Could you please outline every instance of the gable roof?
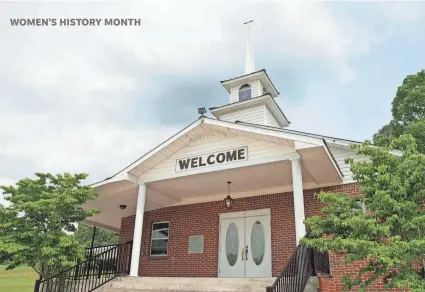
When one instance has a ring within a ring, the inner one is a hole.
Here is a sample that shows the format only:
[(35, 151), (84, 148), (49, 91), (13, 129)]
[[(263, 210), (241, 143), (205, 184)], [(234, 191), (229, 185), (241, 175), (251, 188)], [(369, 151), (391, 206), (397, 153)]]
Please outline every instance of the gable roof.
[[(96, 187), (107, 183), (125, 179), (137, 183), (137, 177), (128, 173), (130, 171), (164, 149), (171, 144), (182, 138), (187, 140), (187, 145), (190, 141), (190, 137), (188, 138), (187, 134), (198, 127), (203, 124), (225, 128), (249, 132), (260, 135), (272, 136), (284, 139), (313, 144), (324, 147), (339, 172), (340, 170), (327, 146), (326, 141), (334, 143), (343, 143), (340, 145), (357, 144), (361, 142), (336, 138), (297, 131), (289, 130), (285, 129), (242, 122), (234, 122), (223, 121), (206, 117), (201, 117), (154, 148), (112, 176), (101, 181), (91, 184), (92, 187)], [(181, 142), (182, 148), (185, 144)]]
[(328, 142), (344, 145), (357, 144), (362, 144), (362, 142), (358, 141), (341, 138), (337, 138), (335, 137), (318, 134), (311, 133), (294, 130), (269, 126), (250, 123), (245, 122), (241, 121), (235, 121), (237, 122), (235, 123), (248, 125), (252, 127), (265, 128), (277, 131), (288, 133), (298, 134), (298, 135), (316, 138), (324, 139)]

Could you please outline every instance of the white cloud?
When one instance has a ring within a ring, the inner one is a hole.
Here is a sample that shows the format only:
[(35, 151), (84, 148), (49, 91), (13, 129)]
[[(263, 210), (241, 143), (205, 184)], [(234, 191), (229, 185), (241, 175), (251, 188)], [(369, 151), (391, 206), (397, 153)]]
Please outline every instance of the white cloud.
[[(214, 71), (228, 72), (223, 79), (232, 75), (230, 68), (240, 67), (241, 74), (243, 69), (245, 30), (240, 23), (248, 19), (255, 18), (254, 35), (256, 54), (283, 54), (297, 60), (317, 60), (329, 62), (340, 82), (352, 81), (356, 74), (347, 62), (351, 55), (367, 52), (371, 39), (354, 19), (337, 15), (326, 3), (218, 1), (140, 1), (124, 2), (0, 3), (0, 18), (7, 19), (14, 17), (134, 17), (142, 19), (142, 27), (113, 28), (99, 27), (12, 27), (3, 21), (0, 28), (0, 39), (7, 39), (0, 48), (0, 151), (0, 178), (7, 182), (12, 182), (35, 171), (59, 172), (64, 171), (82, 171), (92, 173), (92, 180), (104, 178), (125, 166), (179, 129), (182, 125), (144, 125), (128, 117), (129, 112), (136, 112), (142, 116), (156, 115), (142, 107), (151, 97), (148, 93), (151, 88), (168, 86), (157, 82), (156, 75), (177, 76), (187, 74), (194, 76)], [(321, 103), (313, 102), (308, 105), (308, 109), (326, 112), (326, 107), (317, 110)], [(320, 122), (330, 127), (337, 127), (332, 119), (326, 120)], [(296, 117), (302, 114), (295, 109), (293, 124), (303, 122)], [(176, 100), (180, 96), (169, 96)]]

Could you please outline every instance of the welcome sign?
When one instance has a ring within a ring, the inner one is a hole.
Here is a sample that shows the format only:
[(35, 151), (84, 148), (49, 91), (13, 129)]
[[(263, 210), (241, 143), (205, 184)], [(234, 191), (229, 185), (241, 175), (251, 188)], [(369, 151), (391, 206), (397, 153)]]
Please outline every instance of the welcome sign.
[(248, 158), (248, 147), (244, 146), (239, 148), (219, 151), (192, 157), (177, 159), (176, 162), (176, 172), (191, 170), (199, 168), (235, 162), (247, 160)]

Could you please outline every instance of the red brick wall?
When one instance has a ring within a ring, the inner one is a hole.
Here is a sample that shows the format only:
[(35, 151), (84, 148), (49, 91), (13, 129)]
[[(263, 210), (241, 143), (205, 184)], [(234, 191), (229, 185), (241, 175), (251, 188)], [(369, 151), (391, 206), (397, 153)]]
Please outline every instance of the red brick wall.
[[(320, 292), (338, 292), (342, 291), (342, 287), (343, 285), (341, 281), (345, 274), (350, 273), (356, 275), (358, 270), (363, 266), (366, 265), (366, 262), (356, 262), (348, 264), (344, 264), (344, 256), (339, 254), (339, 255), (331, 252), (330, 255), (331, 278), (324, 278), (320, 279)], [(308, 190), (304, 191), (305, 214), (307, 218), (314, 215), (320, 215), (323, 205), (314, 197), (314, 193), (318, 193), (321, 191), (328, 191), (341, 192), (353, 195), (359, 195), (360, 191), (357, 184), (347, 184), (336, 186), (323, 188), (318, 190)], [(385, 290), (382, 280), (377, 280), (369, 286), (366, 291), (371, 292), (394, 291), (402, 291), (404, 290), (395, 289)], [(358, 289), (354, 289), (351, 291), (358, 291)]]
[[(273, 276), (277, 276), (284, 266), (295, 248), (295, 230), (292, 192), (237, 199), (233, 201), (233, 208), (229, 211), (225, 208), (222, 201), (163, 208), (145, 213), (144, 217), (141, 259), (139, 269), (139, 275), (145, 276), (217, 277), (218, 271), (219, 219), (219, 213), (271, 208), (272, 258), (272, 270)], [(161, 221), (170, 221), (168, 257), (149, 257), (150, 242), (152, 223)], [(322, 191), (329, 191), (342, 192), (355, 195), (359, 193), (358, 184), (346, 184), (336, 186), (304, 191), (305, 214), (307, 218), (313, 215), (319, 215), (323, 206), (313, 195)], [(359, 268), (359, 264), (342, 265), (342, 256), (331, 255), (331, 267), (332, 279), (321, 279), (322, 291), (327, 292), (341, 291), (340, 279), (346, 272), (354, 272)], [(188, 239), (190, 235), (204, 235), (204, 254), (188, 254)], [(121, 229), (121, 243), (133, 239), (134, 216), (122, 218)], [(384, 291), (382, 282), (377, 282), (367, 291)]]
[[(321, 278), (321, 292), (337, 292), (342, 291), (343, 284), (342, 284), (341, 280), (344, 275), (348, 273), (354, 273), (353, 276), (357, 274), (357, 272), (361, 267), (366, 265), (366, 262), (355, 262), (348, 264), (344, 264), (344, 256), (340, 254), (331, 253), (330, 258), (332, 278)], [(382, 280), (378, 280), (373, 283), (369, 285), (366, 291), (371, 292), (394, 291), (405, 291), (398, 289), (391, 289), (385, 290)], [(351, 291), (358, 291), (358, 289), (354, 289)]]
[[(284, 266), (294, 249), (295, 245), (295, 230), (292, 192), (239, 199), (235, 199), (230, 211), (226, 209), (222, 201), (163, 208), (153, 211), (145, 212), (143, 226), (142, 253), (139, 270), (139, 274), (143, 276), (174, 276), (197, 277), (216, 277), (218, 272), (219, 218), (220, 213), (269, 208), (271, 209), (272, 257), (272, 267), (273, 275), (277, 275)], [(170, 221), (168, 257), (153, 257), (149, 256), (152, 223), (159, 221)], [(188, 254), (188, 239), (190, 235), (204, 235), (204, 254)], [(122, 218), (121, 229), (121, 243), (133, 238), (134, 216)]]

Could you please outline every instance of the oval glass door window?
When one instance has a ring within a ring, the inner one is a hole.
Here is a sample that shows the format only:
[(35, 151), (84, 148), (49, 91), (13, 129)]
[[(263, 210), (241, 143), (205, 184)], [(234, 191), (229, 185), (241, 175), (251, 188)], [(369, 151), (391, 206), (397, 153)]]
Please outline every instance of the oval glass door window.
[(260, 221), (256, 221), (253, 226), (252, 228), (251, 239), (251, 252), (254, 263), (259, 266), (262, 262), (264, 257), (265, 251), (265, 234), (263, 226)]
[(237, 260), (238, 254), (239, 245), (238, 240), (238, 233), (237, 226), (233, 223), (231, 223), (228, 228), (227, 230), (226, 237), (226, 255), (228, 262), (230, 266), (234, 266)]

